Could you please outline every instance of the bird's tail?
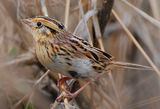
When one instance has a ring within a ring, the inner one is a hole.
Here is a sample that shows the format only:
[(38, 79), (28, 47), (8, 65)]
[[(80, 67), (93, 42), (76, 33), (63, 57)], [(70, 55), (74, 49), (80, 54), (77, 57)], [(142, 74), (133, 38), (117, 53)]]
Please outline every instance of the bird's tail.
[(118, 67), (130, 69), (141, 70), (153, 70), (151, 67), (138, 64), (131, 63), (123, 62), (116, 61), (112, 61), (111, 60), (110, 65), (114, 67)]

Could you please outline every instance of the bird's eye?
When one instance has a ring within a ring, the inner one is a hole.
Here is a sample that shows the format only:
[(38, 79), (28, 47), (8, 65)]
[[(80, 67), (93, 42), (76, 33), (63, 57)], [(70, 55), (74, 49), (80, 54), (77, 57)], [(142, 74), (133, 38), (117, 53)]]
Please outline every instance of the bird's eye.
[(41, 22), (37, 22), (37, 26), (40, 27), (42, 26), (42, 23)]

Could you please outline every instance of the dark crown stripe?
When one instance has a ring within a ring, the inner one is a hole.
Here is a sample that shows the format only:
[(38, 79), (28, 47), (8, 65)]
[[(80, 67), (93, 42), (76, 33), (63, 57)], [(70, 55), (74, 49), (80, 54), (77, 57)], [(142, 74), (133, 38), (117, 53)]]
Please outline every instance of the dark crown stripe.
[(59, 33), (58, 31), (54, 30), (54, 29), (49, 27), (45, 25), (45, 27), (49, 29), (51, 32), (52, 33), (54, 34)]

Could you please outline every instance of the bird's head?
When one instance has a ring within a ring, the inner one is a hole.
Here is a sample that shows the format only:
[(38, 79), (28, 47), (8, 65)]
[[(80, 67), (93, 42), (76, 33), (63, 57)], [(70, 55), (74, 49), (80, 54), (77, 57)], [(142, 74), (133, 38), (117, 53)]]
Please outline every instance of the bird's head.
[(33, 36), (36, 41), (46, 39), (52, 38), (53, 37), (65, 30), (64, 27), (64, 25), (57, 21), (57, 20), (49, 18), (50, 17), (40, 16), (39, 17), (33, 18), (23, 19), (22, 22), (26, 24), (27, 26), (28, 24), (28, 26), (32, 32)]

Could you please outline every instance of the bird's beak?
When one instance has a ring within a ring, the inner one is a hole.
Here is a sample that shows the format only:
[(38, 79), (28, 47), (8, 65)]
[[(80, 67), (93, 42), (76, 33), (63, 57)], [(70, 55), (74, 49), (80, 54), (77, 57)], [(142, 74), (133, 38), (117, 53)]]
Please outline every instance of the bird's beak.
[(33, 24), (32, 19), (28, 18), (30, 19), (22, 19), (22, 22), (32, 28), (33, 26)]

